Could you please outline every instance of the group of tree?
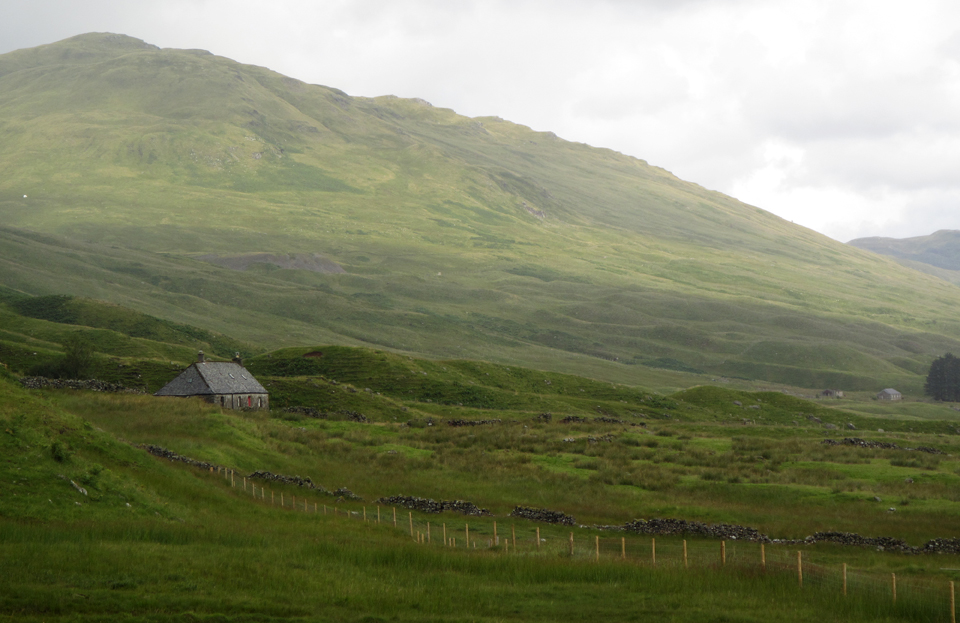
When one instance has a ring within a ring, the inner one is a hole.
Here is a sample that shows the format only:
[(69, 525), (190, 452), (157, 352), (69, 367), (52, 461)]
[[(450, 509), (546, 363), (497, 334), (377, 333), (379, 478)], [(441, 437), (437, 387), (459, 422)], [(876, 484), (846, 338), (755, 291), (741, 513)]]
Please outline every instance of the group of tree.
[(948, 353), (935, 359), (931, 365), (924, 387), (925, 394), (937, 400), (955, 402), (960, 402), (960, 358)]

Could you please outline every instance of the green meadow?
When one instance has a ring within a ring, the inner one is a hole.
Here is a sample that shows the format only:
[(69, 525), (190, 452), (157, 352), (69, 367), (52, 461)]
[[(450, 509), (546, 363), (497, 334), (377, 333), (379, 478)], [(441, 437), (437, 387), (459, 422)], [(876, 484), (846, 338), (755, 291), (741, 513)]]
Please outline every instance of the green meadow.
[[(909, 555), (828, 544), (766, 544), (718, 540), (694, 536), (652, 537), (596, 528), (656, 517), (751, 526), (776, 539), (801, 539), (815, 532), (832, 530), (899, 538), (916, 547), (933, 538), (954, 538), (960, 525), (960, 442), (946, 404), (914, 403), (881, 409), (869, 400), (808, 401), (782, 392), (699, 386), (667, 394), (631, 385), (480, 361), (419, 359), (390, 352), (330, 345), (258, 353), (244, 362), (272, 392), (273, 411), (225, 411), (199, 400), (68, 390), (23, 390), (14, 379), (35, 363), (10, 331), (5, 337), (6, 366), (0, 379), (0, 560), (6, 582), (0, 584), (0, 617), (12, 620), (345, 620), (595, 620), (597, 615), (626, 620), (717, 621), (891, 620), (947, 621), (948, 582), (960, 580), (960, 555)], [(73, 301), (58, 299), (6, 305), (12, 328), (48, 345), (50, 363), (62, 356), (56, 341), (66, 328), (82, 334), (96, 347), (91, 369), (106, 380), (131, 383), (130, 370), (140, 370), (142, 386), (153, 390), (177, 374), (190, 359), (170, 360), (180, 335), (192, 330), (130, 314), (138, 323), (112, 321), (114, 329), (70, 324), (49, 310), (73, 307)], [(431, 515), (375, 502), (397, 494), (476, 503), (494, 516)], [(823, 445), (821, 441), (849, 434), (911, 447), (930, 446), (946, 454)], [(508, 517), (517, 505), (559, 510), (577, 518), (573, 528)], [(230, 476), (151, 456), (138, 445), (151, 444), (235, 471)], [(258, 470), (310, 478), (320, 490), (245, 478)], [(797, 583), (796, 551), (803, 552), (804, 585)], [(60, 322), (21, 315), (38, 307)], [(204, 334), (208, 344), (233, 343), (223, 336)], [(848, 566), (848, 595), (841, 595), (843, 564)], [(898, 599), (892, 603), (890, 576), (898, 577)], [(326, 493), (343, 487), (362, 500)], [(96, 301), (79, 301), (77, 309), (98, 309)], [(460, 420), (493, 422), (481, 425), (451, 426)], [(851, 423), (858, 431), (826, 428)], [(911, 417), (915, 405), (930, 412)]]

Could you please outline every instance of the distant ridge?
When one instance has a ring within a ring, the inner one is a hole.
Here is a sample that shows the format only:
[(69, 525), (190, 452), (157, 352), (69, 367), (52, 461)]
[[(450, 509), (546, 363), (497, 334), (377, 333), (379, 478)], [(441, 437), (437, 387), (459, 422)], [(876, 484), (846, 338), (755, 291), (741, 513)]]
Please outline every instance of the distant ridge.
[(851, 240), (848, 244), (859, 248), (902, 259), (928, 264), (939, 268), (956, 271), (960, 271), (960, 230), (940, 230), (932, 234), (901, 239), (881, 237), (870, 237)]

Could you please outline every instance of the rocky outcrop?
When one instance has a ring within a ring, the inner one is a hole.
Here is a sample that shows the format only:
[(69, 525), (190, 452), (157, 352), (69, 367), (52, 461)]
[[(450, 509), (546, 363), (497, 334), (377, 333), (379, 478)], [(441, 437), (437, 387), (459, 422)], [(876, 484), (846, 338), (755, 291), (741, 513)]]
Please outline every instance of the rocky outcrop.
[(24, 377), (19, 379), (20, 384), (27, 389), (62, 389), (83, 390), (110, 393), (121, 393), (146, 394), (142, 390), (130, 388), (120, 385), (106, 382), (94, 379), (85, 380), (52, 379), (44, 377)]
[(939, 449), (923, 446), (919, 446), (915, 448), (903, 447), (891, 442), (870, 441), (859, 438), (845, 438), (841, 440), (829, 439), (824, 439), (821, 443), (825, 445), (834, 445), (832, 446), (846, 445), (864, 448), (915, 451), (923, 452), (931, 454), (946, 454)]
[(382, 497), (376, 500), (377, 504), (402, 507), (427, 513), (437, 514), (443, 512), (453, 512), (470, 516), (494, 516), (487, 509), (483, 509), (470, 502), (458, 500), (451, 501), (443, 500), (437, 501), (430, 499), (410, 496), (396, 495), (397, 496)]
[(510, 514), (511, 517), (517, 517), (539, 522), (546, 523), (572, 526), (576, 524), (575, 518), (558, 511), (552, 511), (547, 509), (517, 506)]
[(587, 421), (584, 417), (576, 416), (568, 416), (561, 419), (560, 422), (565, 424), (574, 423), (583, 423)]

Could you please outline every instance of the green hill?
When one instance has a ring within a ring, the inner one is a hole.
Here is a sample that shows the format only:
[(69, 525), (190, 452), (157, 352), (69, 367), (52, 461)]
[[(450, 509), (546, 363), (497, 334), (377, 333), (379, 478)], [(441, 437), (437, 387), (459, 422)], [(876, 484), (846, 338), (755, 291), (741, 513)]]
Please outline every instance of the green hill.
[(263, 349), (317, 343), (366, 345), (438, 358), (480, 359), (635, 383), (662, 368), (806, 386), (867, 390), (889, 386), (918, 394), (928, 362), (945, 350), (960, 350), (960, 326), (953, 312), (960, 300), (956, 286), (803, 229), (761, 210), (690, 183), (635, 158), (565, 140), (493, 117), (467, 118), (418, 100), (356, 97), (195, 50), (163, 50), (122, 35), (92, 34), (0, 56), (0, 223), (0, 284), (22, 294), (65, 294), (109, 300), (170, 321), (236, 336)]

